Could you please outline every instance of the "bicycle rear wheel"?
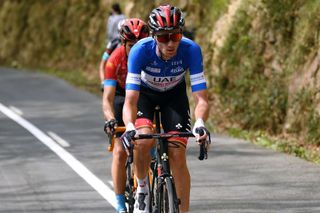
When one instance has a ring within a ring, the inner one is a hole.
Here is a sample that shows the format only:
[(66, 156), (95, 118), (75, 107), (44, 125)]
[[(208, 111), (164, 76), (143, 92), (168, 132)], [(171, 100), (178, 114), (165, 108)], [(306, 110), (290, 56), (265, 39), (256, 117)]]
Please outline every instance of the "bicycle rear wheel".
[(162, 186), (159, 198), (160, 205), (159, 208), (161, 213), (179, 213), (179, 201), (176, 194), (173, 182), (171, 177), (166, 177)]

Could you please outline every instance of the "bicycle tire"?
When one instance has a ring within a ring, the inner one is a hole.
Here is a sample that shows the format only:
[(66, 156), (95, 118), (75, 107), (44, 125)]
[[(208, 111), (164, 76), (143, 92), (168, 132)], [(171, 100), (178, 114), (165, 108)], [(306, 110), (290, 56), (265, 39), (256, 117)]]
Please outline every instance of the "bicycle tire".
[(150, 183), (149, 188), (150, 195), (149, 206), (150, 207), (149, 210), (150, 213), (155, 213), (159, 212), (157, 206), (158, 202), (158, 188), (157, 179), (158, 181), (157, 172), (157, 166), (156, 162), (151, 162), (150, 166), (149, 175), (150, 180), (149, 183)]
[(135, 193), (134, 184), (134, 180), (132, 174), (131, 166), (130, 164), (126, 166), (126, 173), (127, 177), (126, 184), (125, 193), (126, 201), (128, 208), (128, 213), (133, 213), (134, 209), (135, 198), (133, 197), (135, 196), (134, 191)]
[(173, 182), (171, 178), (172, 177), (165, 177), (164, 182), (161, 187), (160, 192), (159, 200), (160, 204), (159, 208), (159, 212), (164, 213), (179, 213), (179, 202), (177, 197), (176, 194)]

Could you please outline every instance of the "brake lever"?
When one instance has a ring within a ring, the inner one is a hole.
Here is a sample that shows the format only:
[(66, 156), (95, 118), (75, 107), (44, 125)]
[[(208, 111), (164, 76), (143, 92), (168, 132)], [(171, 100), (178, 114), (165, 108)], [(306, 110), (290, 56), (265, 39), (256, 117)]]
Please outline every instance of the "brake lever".
[(208, 158), (207, 151), (207, 141), (205, 141), (201, 143), (200, 146), (200, 151), (198, 159), (201, 160), (207, 159)]
[(207, 159), (208, 157), (208, 152), (207, 154), (209, 144), (211, 144), (211, 136), (209, 132), (208, 134), (208, 139), (210, 140), (206, 140), (199, 142), (201, 143), (200, 146), (200, 151), (198, 159), (201, 160)]

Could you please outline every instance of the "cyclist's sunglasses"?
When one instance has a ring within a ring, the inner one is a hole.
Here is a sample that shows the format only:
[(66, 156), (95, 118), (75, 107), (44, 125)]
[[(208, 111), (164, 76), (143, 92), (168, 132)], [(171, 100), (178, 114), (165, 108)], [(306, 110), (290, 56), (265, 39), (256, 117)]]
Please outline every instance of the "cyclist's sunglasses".
[(174, 42), (176, 42), (180, 41), (182, 37), (182, 33), (180, 32), (176, 32), (178, 33), (173, 33), (165, 34), (155, 35), (157, 40), (158, 40), (158, 42), (164, 43), (168, 43), (170, 40)]

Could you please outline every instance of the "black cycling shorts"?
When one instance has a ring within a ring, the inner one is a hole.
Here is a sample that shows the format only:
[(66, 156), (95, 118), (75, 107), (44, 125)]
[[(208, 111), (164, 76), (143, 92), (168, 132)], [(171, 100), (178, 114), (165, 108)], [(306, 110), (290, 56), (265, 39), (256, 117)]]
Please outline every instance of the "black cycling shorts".
[(176, 131), (182, 132), (191, 131), (190, 120), (189, 102), (186, 91), (186, 85), (184, 81), (171, 90), (163, 92), (158, 92), (143, 86), (140, 87), (140, 93), (138, 103), (138, 109), (137, 118), (146, 118), (153, 121), (154, 117), (155, 108), (157, 105), (160, 106), (161, 118), (162, 127), (165, 132)]
[[(118, 123), (116, 124), (119, 126), (124, 126), (124, 123), (122, 117), (122, 112), (125, 99), (125, 97), (121, 95), (117, 95), (117, 93), (114, 98), (114, 111), (115, 119), (116, 119)], [(120, 133), (116, 133), (116, 137), (120, 137), (122, 135), (121, 131)]]

